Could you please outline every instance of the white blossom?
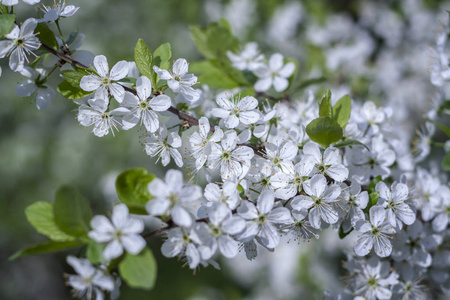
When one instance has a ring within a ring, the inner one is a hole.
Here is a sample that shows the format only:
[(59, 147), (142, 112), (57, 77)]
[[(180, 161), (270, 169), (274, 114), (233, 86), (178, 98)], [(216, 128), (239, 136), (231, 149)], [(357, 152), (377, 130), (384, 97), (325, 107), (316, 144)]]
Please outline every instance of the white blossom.
[(280, 53), (276, 53), (271, 56), (268, 64), (260, 67), (254, 71), (255, 75), (259, 78), (254, 87), (257, 92), (263, 92), (269, 90), (272, 85), (277, 92), (283, 92), (289, 85), (288, 78), (294, 73), (295, 69), (295, 65), (292, 61), (286, 64), (283, 63), (284, 58)]

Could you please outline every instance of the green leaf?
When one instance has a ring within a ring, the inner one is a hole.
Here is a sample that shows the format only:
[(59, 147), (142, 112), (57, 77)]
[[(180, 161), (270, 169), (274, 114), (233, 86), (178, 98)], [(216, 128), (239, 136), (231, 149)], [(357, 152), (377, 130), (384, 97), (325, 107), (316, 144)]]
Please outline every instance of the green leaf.
[(161, 45), (154, 51), (152, 58), (152, 65), (157, 66), (162, 69), (169, 69), (170, 65), (170, 59), (172, 54), (171, 52), (171, 48), (170, 43), (166, 43)]
[(90, 229), (89, 223), (92, 217), (88, 201), (74, 188), (67, 186), (63, 186), (57, 190), (55, 198), (55, 220), (59, 227), (66, 233), (72, 236), (80, 237), (86, 234)]
[(370, 149), (364, 144), (356, 140), (349, 139), (345, 139), (347, 140), (334, 144), (333, 146), (337, 148), (341, 148), (345, 147), (358, 145), (363, 146), (368, 150), (370, 151)]
[(15, 16), (16, 15), (10, 14), (4, 14), (0, 15), (0, 37), (2, 37), (7, 34), (10, 33), (14, 26)]
[(333, 108), (333, 118), (338, 122), (340, 126), (344, 129), (347, 124), (350, 117), (351, 111), (351, 100), (349, 96), (345, 95), (337, 101)]
[(371, 180), (371, 181), (368, 186), (367, 190), (369, 194), (375, 192), (375, 188), (377, 183), (382, 181), (382, 177), (379, 175), (377, 176)]
[(308, 124), (306, 128), (306, 131), (311, 140), (315, 141), (321, 145), (326, 148), (330, 146), (329, 145), (338, 141), (342, 138), (343, 134), (343, 130), (335, 120), (329, 117), (320, 117), (315, 119)]
[(89, 260), (92, 264), (99, 263), (104, 262), (102, 254), (104, 249), (106, 246), (106, 244), (100, 244), (93, 241), (92, 241), (88, 244), (86, 252), (86, 256)]
[(126, 283), (131, 287), (135, 288), (139, 288), (148, 290), (152, 289), (155, 283), (156, 278), (157, 274), (157, 266), (156, 261), (150, 249), (146, 248), (138, 255), (132, 255), (127, 253), (124, 258), (119, 264), (119, 271), (121, 276)]
[(450, 137), (450, 128), (447, 126), (446, 125), (437, 123), (436, 125), (449, 137)]
[(65, 80), (59, 84), (57, 88), (57, 90), (60, 94), (66, 98), (71, 99), (78, 99), (89, 95), (93, 93), (93, 91), (89, 92), (88, 91), (84, 91), (83, 89), (72, 86), (67, 80)]
[(7, 6), (3, 4), (0, 4), (0, 14), (9, 14), (9, 11)]
[(85, 242), (77, 241), (50, 241), (35, 245), (19, 251), (15, 253), (11, 256), (9, 258), (10, 261), (14, 260), (19, 257), (27, 255), (33, 255), (46, 253), (50, 252), (54, 252), (75, 247), (82, 246), (86, 244)]
[(190, 28), (191, 36), (198, 51), (205, 57), (211, 59), (215, 58), (215, 53), (211, 52), (210, 48), (209, 50), (208, 41), (207, 43), (208, 38), (206, 34), (206, 30), (202, 29), (198, 26), (191, 26)]
[(38, 33), (38, 37), (42, 44), (44, 44), (56, 50), (57, 50), (59, 46), (55, 37), (55, 35), (52, 30), (51, 31), (45, 22), (39, 22), (35, 30), (35, 33)]
[(203, 62), (192, 63), (190, 69), (194, 73), (202, 74), (199, 77), (199, 81), (203, 84), (207, 84), (207, 85), (219, 88), (226, 89), (230, 89), (235, 88), (241, 85), (238, 83), (222, 70), (218, 68), (209, 61), (201, 61)]
[(448, 152), (447, 152), (442, 162), (442, 169), (445, 171), (450, 171), (450, 151)]
[(135, 63), (141, 74), (147, 77), (151, 80), (153, 87), (156, 87), (156, 75), (152, 68), (152, 52), (146, 44), (143, 39), (139, 39), (135, 47), (134, 52)]
[(61, 73), (66, 80), (69, 84), (76, 88), (80, 88), (80, 84), (81, 80), (84, 76), (90, 75), (90, 73), (88, 71), (79, 69), (80, 70), (70, 70), (62, 71)]
[(229, 23), (223, 19), (216, 23), (210, 23), (207, 29), (202, 29), (197, 26), (191, 26), (191, 35), (196, 46), (198, 51), (205, 57), (209, 59), (216, 59), (219, 53), (225, 54), (226, 50), (233, 50), (239, 48), (239, 42), (236, 37), (233, 36)]
[(331, 94), (330, 90), (327, 90), (327, 91), (323, 97), (320, 104), (319, 105), (319, 116), (322, 117), (328, 117), (332, 118), (333, 116), (333, 111), (331, 103)]
[(155, 175), (151, 174), (144, 168), (135, 168), (126, 171), (122, 173), (117, 177), (116, 182), (116, 188), (119, 199), (126, 204), (129, 208), (131, 213), (146, 214), (145, 205), (152, 197), (149, 192), (147, 187), (148, 183), (152, 181), (155, 177)]
[(36, 229), (38, 233), (42, 234), (55, 241), (71, 241), (75, 239), (73, 237), (68, 235), (59, 228), (55, 220), (54, 209), (54, 204), (47, 202), (40, 201), (34, 203), (26, 208), (25, 211), (26, 216), (31, 225)]
[(348, 232), (344, 233), (342, 223), (339, 228), (338, 234), (340, 239), (343, 239), (348, 235), (355, 229), (353, 228), (351, 228)]

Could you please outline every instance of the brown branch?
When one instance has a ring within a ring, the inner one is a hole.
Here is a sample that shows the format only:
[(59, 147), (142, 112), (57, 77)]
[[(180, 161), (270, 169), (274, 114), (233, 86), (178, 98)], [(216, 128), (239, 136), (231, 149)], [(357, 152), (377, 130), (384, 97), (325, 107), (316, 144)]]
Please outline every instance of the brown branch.
[[(88, 69), (89, 67), (81, 63), (62, 53), (57, 51), (54, 49), (42, 43), (41, 42), (41, 46), (50, 53), (58, 57), (64, 61), (76, 67)], [(182, 111), (172, 106), (167, 110), (176, 115), (181, 119), (187, 122), (191, 126), (198, 126), (199, 122), (198, 119), (189, 114)], [(239, 144), (242, 146), (246, 146), (252, 148), (256, 154), (262, 156), (261, 150), (263, 149), (251, 145), (245, 144)], [(137, 93), (133, 89), (123, 86), (126, 90), (135, 94)], [(209, 131), (214, 132), (214, 128), (212, 125)]]

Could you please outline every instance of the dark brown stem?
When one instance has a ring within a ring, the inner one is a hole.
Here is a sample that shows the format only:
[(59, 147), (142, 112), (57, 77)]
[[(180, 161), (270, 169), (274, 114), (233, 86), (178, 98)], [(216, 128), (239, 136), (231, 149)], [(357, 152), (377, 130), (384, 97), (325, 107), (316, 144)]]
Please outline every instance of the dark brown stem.
[(174, 226), (166, 226), (168, 227), (163, 227), (159, 229), (143, 235), (144, 238), (147, 238), (157, 235), (166, 231), (173, 227)]

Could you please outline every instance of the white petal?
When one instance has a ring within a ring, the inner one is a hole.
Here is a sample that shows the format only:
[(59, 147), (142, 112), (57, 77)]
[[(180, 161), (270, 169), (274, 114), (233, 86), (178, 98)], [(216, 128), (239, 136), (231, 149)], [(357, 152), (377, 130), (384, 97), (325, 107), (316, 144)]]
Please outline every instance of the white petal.
[(94, 57), (94, 65), (95, 69), (102, 78), (103, 76), (103, 78), (107, 76), (109, 72), (109, 66), (106, 57), (103, 55), (99, 55)]
[(116, 240), (114, 240), (106, 246), (103, 252), (103, 258), (104, 256), (105, 260), (110, 261), (115, 258), (119, 257), (123, 252), (123, 248), (122, 244), (118, 241)]
[(192, 223), (192, 218), (190, 214), (180, 205), (175, 205), (172, 210), (171, 215), (174, 223), (180, 226), (185, 227), (190, 227)]
[(146, 76), (142, 76), (138, 78), (136, 82), (136, 89), (139, 99), (144, 100), (148, 99), (152, 93), (152, 87), (150, 79), (149, 80)]
[(223, 255), (228, 258), (232, 258), (236, 256), (238, 254), (239, 250), (239, 245), (237, 241), (228, 236), (220, 236), (218, 240), (218, 245), (220, 250), (222, 254)]
[(123, 243), (123, 246), (128, 253), (135, 255), (139, 254), (146, 245), (146, 241), (145, 240), (142, 236), (138, 235), (126, 235), (121, 238), (121, 242)]
[(127, 62), (123, 60), (116, 63), (111, 70), (110, 75), (110, 79), (113, 80), (117, 81), (127, 76), (128, 72), (128, 62)]

